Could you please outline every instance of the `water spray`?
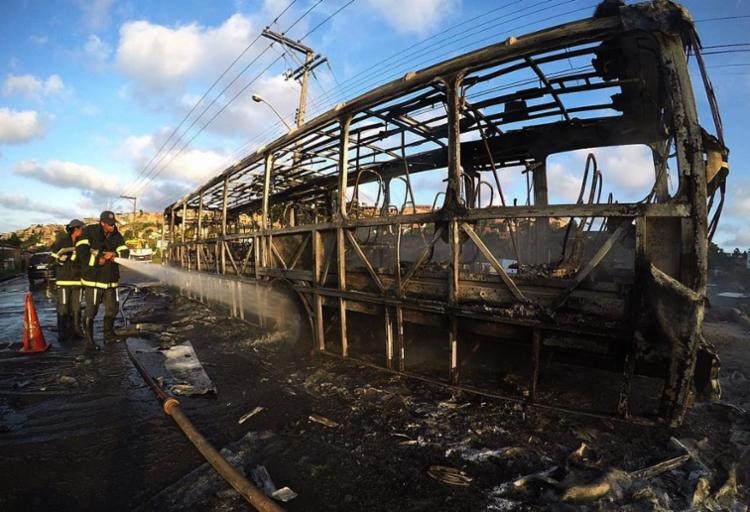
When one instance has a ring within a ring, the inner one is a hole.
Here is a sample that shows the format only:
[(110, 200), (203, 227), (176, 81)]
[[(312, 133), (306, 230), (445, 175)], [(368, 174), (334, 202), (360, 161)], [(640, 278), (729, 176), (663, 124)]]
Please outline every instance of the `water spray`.
[(292, 305), (287, 295), (263, 283), (251, 283), (232, 277), (189, 270), (116, 257), (114, 261), (124, 267), (167, 285), (178, 289), (186, 296), (204, 303), (225, 306), (230, 312), (231, 316), (246, 320), (246, 316), (257, 318), (262, 326), (269, 322), (283, 326), (290, 336), (296, 337), (301, 326), (289, 324), (289, 312)]

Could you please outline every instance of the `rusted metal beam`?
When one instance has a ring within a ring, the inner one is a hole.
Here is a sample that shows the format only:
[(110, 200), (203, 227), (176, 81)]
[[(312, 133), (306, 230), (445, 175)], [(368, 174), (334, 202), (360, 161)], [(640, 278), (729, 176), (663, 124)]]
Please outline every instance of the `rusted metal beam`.
[(303, 240), (291, 260), (289, 266), (290, 269), (294, 269), (298, 263), (303, 253), (310, 241), (312, 237), (312, 232), (310, 232)]
[(488, 261), (501, 279), (518, 301), (525, 302), (529, 302), (528, 300), (510, 277), (502, 266), (474, 230), (468, 223), (462, 223), (461, 227), (476, 245), (480, 251)]
[(572, 282), (560, 295), (553, 309), (558, 309), (566, 303), (572, 293), (601, 262), (606, 256), (612, 248), (629, 229), (632, 229), (632, 225), (626, 222), (622, 222), (597, 251), (582, 269), (577, 273)]
[(273, 237), (269, 236), (269, 243), (271, 250), (272, 254), (276, 257), (277, 260), (281, 265), (284, 270), (288, 269), (287, 265), (281, 254), (279, 252), (274, 242)]
[(385, 288), (377, 273), (354, 236), (349, 230), (344, 230), (346, 236), (355, 252), (365, 266), (373, 281), (381, 292), (385, 292)]
[(400, 287), (400, 291), (402, 294), (406, 286), (419, 268), (427, 258), (431, 251), (434, 245), (440, 238), (445, 230), (441, 225), (436, 231), (430, 241), (422, 250), (417, 258), (407, 272), (401, 281)]

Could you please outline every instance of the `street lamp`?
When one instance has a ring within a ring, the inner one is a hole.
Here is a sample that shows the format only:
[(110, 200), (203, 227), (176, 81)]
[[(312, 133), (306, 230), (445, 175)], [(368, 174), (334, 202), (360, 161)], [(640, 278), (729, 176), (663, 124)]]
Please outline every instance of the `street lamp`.
[(276, 109), (273, 105), (257, 94), (253, 94), (252, 97), (253, 101), (260, 103), (264, 103), (270, 107), (271, 109), (283, 123), (287, 128), (290, 132), (292, 129), (290, 125), (289, 125)]

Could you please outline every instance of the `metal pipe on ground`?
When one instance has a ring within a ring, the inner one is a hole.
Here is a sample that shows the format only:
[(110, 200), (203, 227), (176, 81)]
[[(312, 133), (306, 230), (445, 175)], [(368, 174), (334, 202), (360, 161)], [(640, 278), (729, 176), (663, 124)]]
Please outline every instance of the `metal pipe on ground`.
[(224, 479), (254, 508), (260, 512), (283, 512), (285, 511), (245, 478), (239, 471), (229, 464), (213, 446), (199, 432), (181, 410), (178, 400), (164, 391), (153, 379), (136, 359), (126, 343), (126, 350), (129, 357), (138, 371), (157, 397), (162, 403), (164, 412), (171, 417), (180, 429), (206, 460), (217, 472)]

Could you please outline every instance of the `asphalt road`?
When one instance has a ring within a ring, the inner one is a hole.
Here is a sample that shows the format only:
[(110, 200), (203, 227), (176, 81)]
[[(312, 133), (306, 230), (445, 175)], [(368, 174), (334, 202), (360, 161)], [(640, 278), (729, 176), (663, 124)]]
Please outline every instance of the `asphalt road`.
[[(683, 454), (670, 438), (679, 438), (702, 458), (656, 478), (619, 485), (616, 490), (575, 510), (679, 510), (690, 508), (698, 476), (708, 480), (715, 510), (746, 510), (750, 472), (750, 420), (741, 408), (750, 405), (747, 383), (750, 373), (746, 333), (732, 324), (712, 324), (704, 332), (727, 362), (721, 377), (728, 403), (697, 403), (682, 428), (644, 427), (621, 422), (530, 411), (511, 403), (447, 390), (355, 364), (288, 353), (256, 329), (158, 285), (133, 296), (126, 308), (134, 319), (163, 327), (150, 342), (173, 344), (189, 340), (217, 390), (216, 396), (180, 398), (183, 411), (218, 449), (251, 434), (273, 436), (273, 442), (252, 445), (240, 468), (248, 475), (262, 464), (278, 487), (288, 486), (300, 496), (283, 506), (287, 511), (350, 510), (413, 512), (427, 510), (572, 510), (572, 505), (560, 502), (561, 489), (540, 485), (518, 490), (514, 483), (520, 476), (555, 470), (552, 477), (567, 485), (600, 481), (614, 468), (630, 473)], [(249, 510), (222, 482), (202, 487), (185, 480), (204, 461), (163, 411), (128, 359), (124, 343), (109, 344), (94, 358), (83, 357), (83, 342), (57, 343), (53, 299), (43, 286), (32, 290), (44, 333), (52, 346), (46, 353), (28, 356), (18, 354), (22, 332), (23, 298), (29, 286), (24, 277), (0, 283), (0, 511), (175, 510)], [(448, 466), (465, 472), (472, 480), (468, 486), (448, 485), (428, 475), (433, 466)], [(265, 409), (240, 425), (238, 419), (259, 405)], [(575, 463), (575, 454), (584, 451), (590, 459), (586, 464)], [(339, 425), (327, 426), (310, 419), (321, 415)], [(353, 338), (353, 349), (360, 349), (367, 332)], [(722, 491), (735, 474), (741, 487)], [(604, 389), (608, 381), (600, 378), (597, 389)], [(152, 367), (148, 370), (154, 377), (162, 370)]]

